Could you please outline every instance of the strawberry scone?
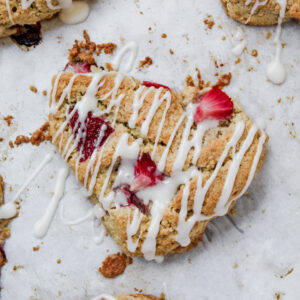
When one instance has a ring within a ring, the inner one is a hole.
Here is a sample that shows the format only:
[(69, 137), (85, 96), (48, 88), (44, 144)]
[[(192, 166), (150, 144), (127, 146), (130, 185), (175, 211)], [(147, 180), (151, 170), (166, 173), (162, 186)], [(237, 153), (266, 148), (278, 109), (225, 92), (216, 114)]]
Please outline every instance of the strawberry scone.
[(258, 25), (262, 26), (271, 25), (277, 24), (279, 22), (283, 22), (290, 21), (294, 19), (300, 23), (300, 0), (233, 0), (221, 0), (221, 1), (228, 16), (235, 20), (248, 25)]
[(268, 137), (258, 125), (254, 123), (230, 97), (217, 87), (201, 89), (189, 86), (179, 93), (165, 86), (147, 81), (142, 82), (132, 77), (115, 71), (108, 72), (86, 64), (75, 63), (54, 77), (51, 95), (49, 121), (52, 140), (73, 171), (78, 180), (87, 190), (93, 202), (103, 210), (99, 215), (107, 230), (119, 245), (123, 252), (131, 256), (142, 256), (148, 260), (155, 259), (159, 261), (168, 253), (179, 253), (193, 248), (201, 239), (208, 222), (214, 218), (228, 213), (238, 198), (244, 194), (261, 166), (265, 155), (265, 148)]

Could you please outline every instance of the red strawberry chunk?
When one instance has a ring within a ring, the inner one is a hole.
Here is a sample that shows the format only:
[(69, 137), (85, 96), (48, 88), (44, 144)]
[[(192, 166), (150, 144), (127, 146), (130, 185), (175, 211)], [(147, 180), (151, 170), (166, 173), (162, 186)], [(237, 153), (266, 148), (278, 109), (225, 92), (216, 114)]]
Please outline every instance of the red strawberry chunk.
[(91, 71), (91, 65), (88, 63), (87, 62), (81, 63), (77, 62), (79, 63), (69, 63), (65, 66), (64, 70), (65, 72), (82, 73), (90, 73)]
[(199, 99), (195, 114), (194, 115), (194, 121), (198, 123), (199, 122), (209, 119), (218, 120), (224, 120), (228, 119), (232, 116), (233, 110), (233, 103), (227, 94), (218, 88), (214, 86), (204, 97)]
[(143, 153), (138, 159), (136, 164), (134, 168), (134, 173), (135, 177), (130, 187), (131, 191), (135, 191), (136, 192), (144, 188), (158, 184), (158, 183), (164, 179), (164, 175), (161, 173), (157, 171), (157, 168), (155, 162), (153, 161), (148, 153)]
[(161, 87), (169, 90), (171, 89), (167, 86), (153, 82), (147, 81), (143, 81), (142, 84), (143, 85), (147, 87), (153, 87), (157, 89)]
[(146, 215), (149, 215), (149, 208), (148, 206), (144, 204), (143, 200), (138, 197), (134, 192), (130, 190), (130, 186), (127, 184), (123, 184), (116, 188), (115, 189), (115, 190), (119, 190), (123, 192), (126, 197), (128, 205), (129, 206), (135, 205), (140, 211), (141, 212)]
[[(82, 126), (80, 122), (76, 123), (79, 117), (78, 111), (76, 111), (70, 120), (70, 125), (74, 134), (75, 138), (81, 129), (81, 136), (79, 141), (77, 145), (77, 150), (82, 152), (80, 162), (86, 161), (92, 154), (96, 147), (100, 148), (105, 142), (110, 135), (114, 132), (114, 128), (110, 126), (109, 122), (105, 121), (102, 117), (94, 117), (92, 112), (90, 111), (87, 116), (84, 122), (84, 126)], [(100, 134), (103, 134), (101, 139)], [(74, 109), (72, 107), (71, 111)], [(100, 137), (100, 140), (97, 139)]]

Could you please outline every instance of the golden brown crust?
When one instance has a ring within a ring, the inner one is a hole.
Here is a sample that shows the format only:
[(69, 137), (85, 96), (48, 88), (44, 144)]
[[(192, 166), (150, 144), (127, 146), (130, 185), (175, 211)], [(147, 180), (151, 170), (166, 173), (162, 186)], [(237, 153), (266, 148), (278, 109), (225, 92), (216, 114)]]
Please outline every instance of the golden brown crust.
[[(36, 24), (40, 21), (50, 19), (61, 10), (53, 10), (48, 7), (46, 0), (36, 0), (26, 9), (22, 9), (21, 0), (8, 0), (9, 5), (12, 17), (14, 23), (12, 23), (9, 17), (9, 13), (6, 4), (6, 0), (0, 0), (0, 37), (5, 37), (13, 35), (20, 33), (21, 27), (25, 25), (31, 25)], [(56, 1), (52, 1), (53, 6), (59, 3)]]
[[(278, 22), (280, 10), (280, 4), (275, 0), (270, 0), (264, 5), (257, 7), (255, 12), (250, 19), (248, 23), (247, 22), (251, 12), (251, 10), (255, 2), (254, 0), (251, 1), (252, 4), (246, 5), (246, 0), (221, 0), (224, 8), (228, 16), (235, 20), (248, 25), (253, 25), (264, 26), (277, 24)], [(300, 0), (287, 0), (287, 6), (283, 22), (290, 21), (294, 19), (299, 22), (300, 20)]]
[[(120, 105), (114, 132), (104, 147), (101, 162), (101, 168), (98, 173), (92, 199), (97, 204), (100, 192), (113, 156), (113, 152), (122, 133), (126, 132), (130, 135), (129, 144), (137, 138), (144, 139), (140, 151), (147, 154), (152, 151), (158, 129), (166, 103), (162, 104), (155, 113), (151, 123), (146, 137), (141, 134), (140, 130), (153, 101), (154, 91), (149, 93), (139, 111), (135, 128), (130, 129), (127, 125), (132, 112), (134, 93), (140, 85), (140, 82), (132, 78), (124, 77), (116, 96), (121, 94), (125, 95)], [(203, 139), (202, 150), (196, 166), (203, 174), (203, 186), (215, 169), (216, 164), (224, 150), (225, 146), (232, 136), (237, 122), (242, 121), (246, 124), (243, 135), (237, 144), (236, 151), (238, 151), (253, 124), (249, 117), (245, 115), (239, 106), (235, 103), (233, 116), (230, 121), (220, 122), (218, 127), (207, 131)], [(181, 185), (165, 212), (161, 222), (157, 238), (156, 255), (165, 255), (169, 253), (176, 253), (188, 250), (195, 246), (201, 239), (208, 221), (197, 222), (191, 231), (190, 236), (191, 242), (188, 247), (182, 247), (174, 240), (177, 233), (178, 218), (181, 205), (182, 193), (185, 186)], [(137, 248), (134, 253), (127, 251), (127, 235), (126, 231), (128, 220), (133, 218), (133, 210), (129, 207), (121, 207), (116, 209), (113, 205), (103, 218), (103, 222), (108, 231), (119, 245), (124, 253), (134, 256), (143, 256), (141, 249), (152, 217), (144, 215), (138, 232), (133, 237), (133, 241), (139, 240)], [(171, 92), (171, 104), (166, 117), (154, 160), (157, 164), (161, 156), (176, 124), (188, 103), (194, 101), (200, 89), (196, 87), (188, 87), (181, 93)], [(208, 190), (204, 202), (202, 213), (209, 216), (213, 213), (221, 194), (228, 170), (232, 160), (233, 153), (230, 151), (215, 179)], [(233, 199), (240, 194), (246, 184), (261, 134), (261, 130), (258, 130), (252, 143), (241, 162), (230, 198)], [(80, 75), (75, 79), (70, 95), (71, 106), (80, 100), (91, 80), (88, 76)], [(164, 173), (170, 175), (186, 122), (183, 122), (176, 134), (167, 157)], [(50, 128), (50, 134), (52, 138), (65, 120), (65, 105), (61, 106), (56, 115), (50, 114), (49, 118)], [(111, 72), (104, 76), (103, 84), (97, 93), (96, 98), (104, 95), (112, 89), (116, 73)], [(55, 100), (57, 101), (73, 74), (69, 73), (63, 73), (59, 80)], [(190, 184), (190, 194), (188, 200), (188, 215), (192, 214), (197, 182), (195, 177)], [(64, 149), (72, 130), (68, 128), (55, 142), (56, 147), (61, 142)], [(79, 164), (78, 171), (78, 180), (83, 183), (87, 165), (89, 160)], [(78, 154), (75, 149), (67, 161), (74, 171)], [(184, 167), (185, 171), (192, 164), (193, 150), (189, 151)], [(110, 190), (117, 173), (118, 162), (112, 173), (106, 194)], [(265, 142), (256, 172), (261, 168), (265, 154)], [(101, 110), (109, 104), (110, 97), (98, 104)], [(105, 116), (106, 120), (112, 121), (114, 108), (111, 113)], [(90, 173), (88, 183), (92, 179)], [(65, 99), (65, 104), (69, 101)]]

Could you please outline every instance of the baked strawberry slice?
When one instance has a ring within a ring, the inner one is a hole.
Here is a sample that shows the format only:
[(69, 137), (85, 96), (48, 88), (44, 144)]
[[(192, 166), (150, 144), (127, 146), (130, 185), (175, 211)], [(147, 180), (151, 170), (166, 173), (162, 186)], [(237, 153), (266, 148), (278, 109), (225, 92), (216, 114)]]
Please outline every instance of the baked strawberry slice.
[(81, 63), (80, 62), (76, 63), (69, 63), (65, 66), (64, 70), (65, 72), (82, 73), (90, 73), (91, 71), (91, 65), (89, 63), (85, 62)]
[(233, 103), (227, 94), (218, 88), (214, 86), (205, 96), (199, 99), (195, 114), (194, 115), (194, 121), (198, 123), (199, 122), (209, 119), (216, 120), (224, 120), (228, 119), (232, 116), (233, 110)]
[(122, 184), (114, 189), (116, 192), (116, 190), (120, 190), (126, 197), (126, 199), (129, 207), (133, 205), (137, 207), (140, 211), (141, 212), (146, 215), (149, 215), (150, 211), (148, 206), (144, 204), (143, 200), (138, 197), (134, 192), (130, 190), (130, 186), (127, 184)]
[[(71, 118), (69, 122), (73, 133), (76, 139), (77, 134), (81, 131), (81, 136), (77, 145), (77, 150), (82, 152), (81, 155), (80, 162), (86, 161), (93, 153), (96, 147), (100, 148), (114, 131), (109, 122), (105, 121), (102, 117), (98, 116), (94, 116), (90, 110), (87, 115), (83, 125), (77, 121), (79, 117), (78, 111), (76, 111)], [(70, 112), (74, 109), (72, 108)]]
[(147, 87), (153, 87), (157, 89), (163, 87), (161, 88), (165, 88), (169, 90), (171, 89), (169, 87), (158, 83), (147, 81), (143, 81), (142, 84), (143, 85)]
[(153, 161), (148, 153), (143, 153), (138, 159), (136, 164), (134, 168), (134, 173), (135, 177), (132, 183), (131, 182), (130, 190), (136, 192), (144, 188), (155, 185), (161, 181), (164, 180), (164, 175), (161, 173), (157, 171), (157, 167), (154, 161)]

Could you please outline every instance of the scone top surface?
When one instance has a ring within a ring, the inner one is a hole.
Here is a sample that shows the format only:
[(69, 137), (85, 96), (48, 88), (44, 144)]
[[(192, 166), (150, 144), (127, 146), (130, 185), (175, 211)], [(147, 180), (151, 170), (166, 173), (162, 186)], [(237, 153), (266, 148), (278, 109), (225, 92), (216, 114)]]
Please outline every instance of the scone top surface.
[[(181, 93), (177, 93), (163, 86), (146, 82), (142, 83), (131, 77), (115, 72), (100, 72), (81, 74), (64, 72), (54, 77), (50, 110), (50, 133), (53, 140), (81, 183), (86, 187), (96, 204), (98, 200), (106, 213), (102, 219), (105, 226), (124, 252), (134, 256), (143, 256), (147, 259), (154, 259), (171, 252), (182, 252), (196, 245), (201, 239), (208, 221), (217, 216), (226, 214), (234, 204), (236, 199), (244, 193), (262, 164), (267, 136), (242, 111), (236, 103), (229, 115), (228, 108), (218, 107), (218, 112), (213, 119), (205, 114), (204, 110), (214, 110), (216, 102), (209, 101), (216, 96), (213, 89), (207, 93), (194, 87), (188, 87)], [(201, 118), (196, 116), (202, 104)]]

